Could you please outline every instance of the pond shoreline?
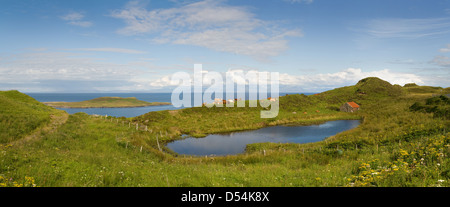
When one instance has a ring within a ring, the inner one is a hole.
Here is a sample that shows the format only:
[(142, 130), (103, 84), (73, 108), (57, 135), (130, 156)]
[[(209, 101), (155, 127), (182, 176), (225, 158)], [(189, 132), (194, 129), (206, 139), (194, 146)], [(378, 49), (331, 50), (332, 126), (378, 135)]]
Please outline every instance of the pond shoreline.
[(186, 134), (190, 137), (195, 138), (203, 138), (209, 135), (214, 134), (226, 134), (236, 132), (240, 132), (251, 131), (269, 127), (278, 126), (304, 126), (319, 125), (330, 121), (345, 120), (359, 120), (361, 124), (364, 123), (364, 117), (357, 116), (353, 115), (354, 116), (342, 117), (328, 118), (324, 118), (320, 117), (316, 119), (303, 119), (292, 121), (286, 121), (281, 123), (277, 122), (265, 123), (264, 125), (255, 127), (251, 127), (240, 129), (217, 131), (210, 133), (202, 134), (204, 133), (198, 134), (190, 134), (192, 135)]

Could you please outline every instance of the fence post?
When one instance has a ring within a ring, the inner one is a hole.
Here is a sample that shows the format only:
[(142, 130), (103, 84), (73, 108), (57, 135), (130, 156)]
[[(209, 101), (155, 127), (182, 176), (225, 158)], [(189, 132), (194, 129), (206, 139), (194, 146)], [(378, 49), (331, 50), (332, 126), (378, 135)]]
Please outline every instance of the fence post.
[(159, 140), (158, 141), (158, 136), (156, 134), (157, 143), (159, 151), (162, 151), (160, 147)]

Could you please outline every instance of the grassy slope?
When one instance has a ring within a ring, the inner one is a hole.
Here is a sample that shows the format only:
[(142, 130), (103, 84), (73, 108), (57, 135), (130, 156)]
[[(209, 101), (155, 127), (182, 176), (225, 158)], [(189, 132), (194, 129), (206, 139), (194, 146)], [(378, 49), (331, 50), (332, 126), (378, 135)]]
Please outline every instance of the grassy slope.
[[(68, 122), (61, 127), (54, 133), (45, 135), (43, 139), (20, 147), (4, 145), (0, 146), (0, 184), (10, 185), (14, 182), (26, 184), (35, 183), (41, 186), (439, 186), (449, 186), (450, 178), (449, 156), (450, 136), (445, 130), (449, 128), (449, 120), (433, 118), (433, 114), (409, 111), (409, 107), (415, 102), (426, 100), (421, 95), (403, 93), (404, 88), (388, 85), (373, 92), (371, 85), (381, 85), (385, 83), (378, 80), (369, 79), (352, 86), (337, 89), (314, 96), (304, 96), (300, 95), (283, 97), (280, 101), (283, 108), (278, 118), (269, 120), (259, 120), (259, 109), (244, 109), (222, 108), (215, 109), (199, 108), (174, 111), (153, 112), (131, 120), (141, 125), (147, 124), (151, 132), (136, 131), (133, 125), (129, 128), (128, 119), (108, 119), (96, 118), (83, 114), (71, 115)], [(362, 110), (351, 116), (363, 117), (364, 121), (360, 127), (337, 135), (321, 142), (306, 144), (287, 144), (263, 143), (248, 145), (246, 154), (223, 157), (179, 157), (173, 154), (160, 152), (157, 146), (157, 135), (160, 143), (175, 139), (177, 134), (188, 132), (196, 134), (205, 134), (216, 131), (261, 127), (266, 124), (310, 122), (347, 116), (335, 110), (341, 103), (352, 100), (361, 105)], [(308, 110), (308, 114), (298, 113)], [(248, 122), (239, 120), (248, 118)], [(31, 183), (29, 176), (34, 178)], [(314, 113), (318, 109), (322, 112)]]
[(35, 100), (29, 96), (16, 91), (0, 91), (0, 143), (7, 143), (21, 138), (30, 133), (37, 128), (50, 122), (50, 116), (58, 110), (46, 106)]
[(169, 105), (172, 103), (162, 102), (148, 102), (139, 100), (134, 97), (125, 98), (117, 97), (101, 97), (90, 100), (78, 102), (46, 102), (45, 104), (53, 107), (64, 108), (111, 108), (134, 107), (155, 106), (158, 105)]

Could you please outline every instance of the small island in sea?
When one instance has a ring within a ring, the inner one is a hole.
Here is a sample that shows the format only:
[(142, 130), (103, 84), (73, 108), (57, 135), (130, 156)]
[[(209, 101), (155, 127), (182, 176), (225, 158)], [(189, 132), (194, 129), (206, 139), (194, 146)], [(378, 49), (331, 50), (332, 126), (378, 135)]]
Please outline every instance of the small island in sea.
[(142, 107), (151, 106), (168, 105), (172, 104), (168, 102), (148, 102), (140, 100), (134, 97), (123, 98), (121, 97), (101, 97), (90, 100), (78, 102), (42, 102), (46, 105), (57, 108), (123, 108)]

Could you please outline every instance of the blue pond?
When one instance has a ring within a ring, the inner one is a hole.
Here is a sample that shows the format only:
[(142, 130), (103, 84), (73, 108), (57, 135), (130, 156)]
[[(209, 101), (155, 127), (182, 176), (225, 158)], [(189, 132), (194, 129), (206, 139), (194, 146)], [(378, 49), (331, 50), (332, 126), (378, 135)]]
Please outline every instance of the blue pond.
[(277, 126), (269, 127), (248, 131), (244, 131), (222, 134), (212, 134), (202, 138), (187, 138), (175, 141), (167, 144), (167, 147), (178, 154), (201, 156), (210, 155), (218, 156), (238, 154), (244, 152), (247, 144), (268, 142), (279, 143), (306, 143), (322, 141), (326, 138), (334, 135), (338, 133), (352, 129), (356, 127), (360, 124), (360, 120), (338, 120), (336, 121), (330, 121), (322, 124), (305, 126)]

